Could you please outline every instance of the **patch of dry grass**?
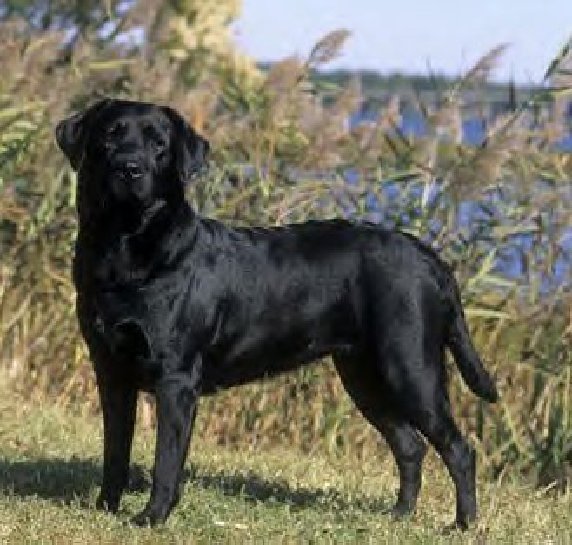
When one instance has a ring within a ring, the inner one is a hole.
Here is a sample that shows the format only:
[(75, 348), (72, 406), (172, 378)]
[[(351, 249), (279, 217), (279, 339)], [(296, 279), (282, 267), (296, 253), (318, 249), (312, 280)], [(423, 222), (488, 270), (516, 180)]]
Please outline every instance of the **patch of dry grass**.
[(187, 481), (181, 503), (164, 527), (154, 530), (135, 529), (126, 524), (132, 514), (143, 506), (149, 492), (146, 485), (152, 457), (153, 437), (149, 431), (137, 433), (133, 457), (137, 465), (139, 488), (126, 494), (120, 514), (116, 517), (96, 512), (94, 506), (100, 475), (101, 424), (99, 418), (73, 413), (46, 403), (15, 398), (3, 389), (0, 404), (0, 538), (3, 543), (204, 543), (265, 542), (280, 543), (305, 542), (421, 543), (568, 543), (570, 539), (572, 500), (569, 493), (555, 494), (551, 491), (539, 491), (502, 477), (495, 482), (478, 479), (480, 519), (476, 527), (465, 534), (442, 535), (442, 529), (453, 517), (454, 496), (452, 485), (439, 460), (431, 454), (426, 463), (424, 482), (417, 514), (407, 521), (393, 522), (382, 512), (393, 503), (397, 483), (393, 465), (382, 449), (357, 463), (352, 456), (330, 456), (304, 455), (295, 449), (276, 448), (266, 452), (255, 449), (240, 450), (209, 446), (198, 440), (193, 443)]

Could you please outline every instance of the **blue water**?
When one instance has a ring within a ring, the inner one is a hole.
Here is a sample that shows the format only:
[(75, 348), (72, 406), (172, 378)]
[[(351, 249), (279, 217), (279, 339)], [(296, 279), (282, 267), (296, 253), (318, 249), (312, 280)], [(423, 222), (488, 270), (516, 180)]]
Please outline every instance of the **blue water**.
[[(410, 194), (404, 197), (407, 203), (403, 202), (403, 184), (389, 181), (382, 182), (383, 204), (371, 193), (366, 200), (367, 218), (390, 227), (398, 226), (406, 228), (413, 220), (402, 210), (411, 210), (413, 216), (421, 213), (420, 209), (411, 208), (411, 203), (419, 203), (422, 185), (411, 185), (407, 190)], [(493, 195), (487, 203), (467, 201), (460, 204), (456, 220), (458, 228), (464, 232), (468, 243), (487, 240), (492, 221), (500, 225), (507, 220), (503, 216), (502, 203), (500, 195)], [(534, 234), (523, 234), (510, 237), (505, 243), (498, 247), (493, 271), (509, 279), (524, 280), (528, 272), (528, 255), (534, 246)], [(542, 291), (547, 292), (571, 282), (572, 268), (572, 226), (563, 233), (557, 245), (559, 254), (554, 261), (551, 273), (540, 280)], [(427, 135), (428, 129), (423, 115), (419, 112), (412, 110), (403, 113), (399, 129), (404, 135), (421, 137)], [(464, 143), (471, 146), (477, 146), (482, 144), (486, 134), (486, 126), (480, 118), (464, 119), (462, 126), (462, 138)], [(360, 112), (350, 118), (350, 126), (354, 127), (363, 122), (374, 122), (377, 116), (376, 112)], [(423, 238), (430, 243), (442, 227), (436, 218), (428, 221), (428, 231)], [(572, 152), (572, 131), (554, 146), (555, 151)], [(437, 183), (429, 196), (429, 207), (435, 206), (441, 197)], [(345, 180), (349, 183), (357, 183), (360, 174), (350, 169), (344, 173)], [(539, 182), (537, 191), (548, 191), (552, 189)]]
[[(492, 272), (512, 280), (526, 280), (529, 270), (536, 270), (545, 256), (538, 255), (539, 246), (535, 242), (536, 233), (528, 233), (512, 235), (502, 242), (491, 238), (491, 226), (500, 225), (507, 221), (503, 204), (498, 195), (492, 195), (485, 202), (465, 201), (459, 204), (456, 216), (456, 229), (462, 233), (466, 244), (484, 244), (492, 248), (496, 243), (496, 255)], [(383, 204), (372, 194), (366, 200), (368, 218), (385, 226), (406, 228), (410, 226), (414, 217), (419, 217), (422, 211), (409, 203), (419, 203), (422, 189), (421, 184), (404, 187), (402, 183), (388, 181), (382, 184)], [(547, 293), (565, 285), (572, 285), (572, 226), (560, 235), (556, 245), (557, 256), (549, 273), (540, 279), (541, 292)], [(428, 219), (426, 232), (421, 235), (422, 239), (429, 243), (433, 242), (441, 231), (442, 225), (440, 220), (436, 218)], [(443, 195), (438, 187), (429, 198), (428, 207), (433, 208), (441, 205)], [(558, 234), (544, 231), (543, 236), (554, 239)], [(402, 211), (411, 210), (411, 217)]]
[[(399, 128), (402, 133), (407, 136), (415, 136), (419, 137), (426, 136), (428, 131), (426, 122), (420, 111), (409, 109), (401, 113), (401, 122)], [(486, 135), (486, 127), (482, 119), (474, 118), (468, 118), (463, 120), (462, 125), (462, 139), (465, 144), (475, 146), (481, 145)], [(374, 122), (378, 115), (377, 111), (361, 111), (351, 116), (349, 121), (350, 127), (354, 127), (363, 122)], [(555, 150), (563, 152), (572, 152), (572, 127), (569, 122), (570, 130), (560, 141), (555, 144)]]

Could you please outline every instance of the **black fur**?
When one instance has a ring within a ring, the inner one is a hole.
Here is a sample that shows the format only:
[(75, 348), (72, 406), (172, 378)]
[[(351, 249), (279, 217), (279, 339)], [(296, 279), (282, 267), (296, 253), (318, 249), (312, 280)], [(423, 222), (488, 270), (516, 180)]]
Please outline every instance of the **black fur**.
[(446, 387), (445, 348), (450, 346), (465, 381), (478, 396), (494, 402), (498, 395), (469, 338), (454, 277), (433, 251), (405, 233), (338, 220), (306, 223), (278, 228), (232, 228), (197, 215), (184, 200), (184, 186), (204, 162), (209, 146), (174, 110), (145, 103), (105, 100), (57, 125), (57, 142), (79, 173), (78, 207), (79, 226), (74, 267), (79, 322), (94, 364), (104, 417), (104, 478), (98, 505), (115, 512), (127, 481), (137, 390), (148, 390), (156, 395), (158, 424), (152, 493), (147, 507), (133, 520), (139, 524), (154, 524), (165, 520), (178, 499), (178, 490), (199, 396), (297, 368), (330, 354), (346, 388), (365, 418), (384, 435), (397, 461), (401, 485), (394, 513), (400, 517), (414, 509), (421, 482), (421, 465), (426, 449), (422, 435), (437, 449), (450, 472), (457, 491), (457, 525), (464, 527), (476, 517), (475, 456), (452, 419)]

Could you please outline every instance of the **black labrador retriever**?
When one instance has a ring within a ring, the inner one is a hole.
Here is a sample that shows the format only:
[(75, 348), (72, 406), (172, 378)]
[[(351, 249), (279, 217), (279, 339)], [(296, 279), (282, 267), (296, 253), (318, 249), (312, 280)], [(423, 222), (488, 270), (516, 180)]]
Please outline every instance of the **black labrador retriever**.
[(397, 461), (400, 484), (394, 515), (401, 516), (413, 511), (419, 491), (426, 438), (445, 462), (456, 487), (456, 525), (463, 528), (476, 517), (475, 454), (452, 420), (446, 382), (445, 347), (449, 348), (466, 383), (480, 397), (494, 403), (498, 394), (469, 337), (456, 283), (449, 269), (432, 250), (410, 235), (369, 224), (360, 225), (338, 220), (305, 223), (273, 228), (232, 228), (198, 215), (184, 199), (185, 184), (199, 173), (210, 146), (173, 109), (146, 103), (106, 99), (61, 122), (56, 128), (56, 140), (78, 174), (79, 229), (73, 270), (80, 326), (94, 364), (104, 417), (104, 471), (98, 506), (115, 513), (127, 482), (138, 389), (156, 395), (157, 439), (151, 496), (146, 508), (132, 520), (139, 525), (164, 522), (177, 500), (199, 396), (291, 370), (331, 354), (344, 386), (364, 416), (385, 437)]

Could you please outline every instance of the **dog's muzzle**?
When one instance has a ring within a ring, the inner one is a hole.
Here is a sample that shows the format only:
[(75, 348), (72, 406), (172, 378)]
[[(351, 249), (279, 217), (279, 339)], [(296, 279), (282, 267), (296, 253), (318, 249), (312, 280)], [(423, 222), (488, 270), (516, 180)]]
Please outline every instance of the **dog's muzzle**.
[(135, 161), (127, 161), (123, 162), (115, 162), (112, 166), (112, 173), (114, 177), (126, 182), (139, 180), (144, 174), (144, 170), (142, 166), (139, 162)]
[(149, 174), (146, 168), (140, 162), (134, 161), (125, 161), (125, 162), (113, 164), (111, 168), (111, 189), (116, 198), (120, 200), (138, 200), (146, 198), (146, 194), (149, 184)]
[(141, 178), (143, 175), (143, 170), (139, 164), (135, 162), (126, 162), (122, 170), (123, 174), (127, 179), (134, 180)]

